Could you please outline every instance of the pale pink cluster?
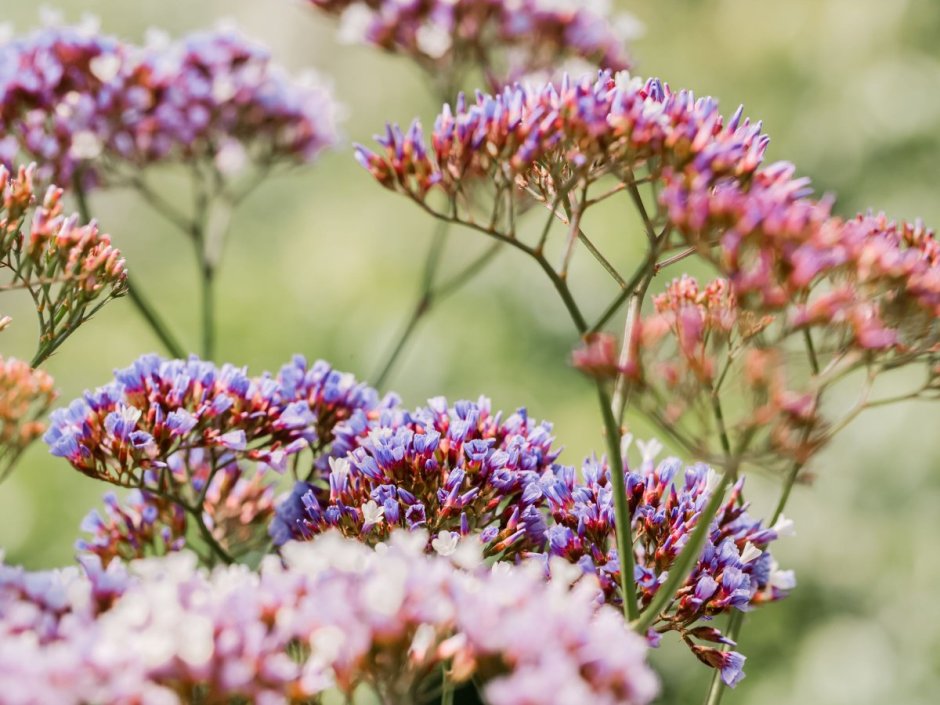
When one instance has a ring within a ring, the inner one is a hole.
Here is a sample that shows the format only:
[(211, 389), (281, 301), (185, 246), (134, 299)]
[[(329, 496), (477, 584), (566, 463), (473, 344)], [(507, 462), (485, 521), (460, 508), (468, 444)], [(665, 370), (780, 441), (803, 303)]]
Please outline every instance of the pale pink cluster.
[(658, 683), (645, 662), (645, 645), (610, 607), (597, 607), (598, 584), (563, 562), (554, 564), (560, 575), (546, 583), (542, 566), (479, 566), (479, 551), (467, 543), (450, 558), (425, 555), (425, 537), (401, 533), (375, 550), (334, 534), (284, 548), (285, 563), (268, 557), (257, 574), (238, 566), (206, 572), (197, 568), (195, 556), (185, 553), (130, 563), (128, 578), (117, 561), (105, 573), (92, 562), (87, 574), (31, 574), (0, 566), (0, 691), (9, 705), (115, 703), (159, 705), (186, 702), (196, 688), (211, 702), (300, 703), (329, 691), (351, 694), (360, 684), (377, 689), (387, 701), (400, 702), (424, 682), (437, 683), (443, 666), (452, 682), (478, 681), (492, 705), (596, 703), (604, 705), (649, 703), (656, 693)]
[(661, 198), (671, 222), (727, 273), (743, 306), (755, 310), (784, 312), (790, 327), (812, 329), (825, 341), (820, 344), (824, 351), (835, 339), (863, 350), (928, 351), (940, 341), (935, 321), (940, 317), (940, 241), (921, 223), (892, 222), (883, 214), (845, 219), (831, 215), (832, 199), (813, 200), (806, 179), (794, 178), (794, 166), (782, 162), (757, 172), (748, 184), (724, 180), (714, 185), (698, 183), (684, 175), (667, 174)]

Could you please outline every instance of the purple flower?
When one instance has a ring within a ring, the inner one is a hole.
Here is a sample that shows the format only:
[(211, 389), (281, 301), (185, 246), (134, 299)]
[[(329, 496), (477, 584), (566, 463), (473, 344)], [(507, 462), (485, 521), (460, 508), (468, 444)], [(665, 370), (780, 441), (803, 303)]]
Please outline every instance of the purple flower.
[[(542, 499), (527, 490), (553, 462), (558, 453), (551, 448), (550, 426), (531, 422), (523, 409), (503, 420), (501, 414), (493, 414), (485, 397), (476, 402), (462, 401), (449, 408), (445, 400), (438, 398), (413, 413), (386, 407), (369, 414), (358, 411), (336, 425), (327, 483), (305, 485), (303, 491), (296, 489), (280, 506), (270, 534), (279, 545), (289, 537), (304, 538), (336, 526), (349, 536), (367, 535), (369, 541), (384, 539), (395, 527), (426, 528), (435, 536), (444, 531), (462, 534), (484, 532), (490, 551), (514, 553), (544, 544), (547, 529), (544, 517), (537, 508)], [(345, 457), (336, 457), (338, 448), (346, 451)]]

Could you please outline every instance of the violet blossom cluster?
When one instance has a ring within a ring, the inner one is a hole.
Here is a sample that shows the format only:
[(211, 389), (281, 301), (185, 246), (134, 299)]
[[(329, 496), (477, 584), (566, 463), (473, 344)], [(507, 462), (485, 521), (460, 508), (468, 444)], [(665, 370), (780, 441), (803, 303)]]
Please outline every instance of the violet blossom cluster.
[[(34, 362), (34, 367), (59, 347), (66, 338), (110, 300), (125, 294), (127, 273), (122, 255), (112, 244), (109, 236), (100, 232), (95, 223), (81, 224), (77, 215), (65, 215), (62, 205), (62, 189), (50, 185), (43, 195), (35, 185), (35, 165), (20, 168), (13, 174), (0, 164), (0, 268), (6, 272), (0, 290), (23, 289), (29, 292), (36, 306), (39, 323), (39, 346)], [(4, 316), (0, 322), (0, 330), (7, 327), (12, 319)]]
[[(245, 369), (226, 364), (220, 367), (193, 356), (186, 360), (167, 360), (153, 354), (143, 356), (130, 367), (115, 372), (115, 382), (85, 394), (67, 407), (54, 412), (45, 439), (53, 454), (67, 459), (77, 469), (90, 476), (120, 485), (137, 486), (151, 478), (156, 482), (182, 467), (195, 480), (211, 481), (211, 475), (237, 462), (257, 463), (283, 473), (289, 459), (309, 447), (326, 441), (319, 434), (328, 432), (327, 418), (338, 420), (355, 409), (375, 404), (378, 396), (321, 362), (314, 366), (305, 384), (287, 372), (305, 369), (306, 363), (299, 357), (278, 376), (249, 376)], [(314, 378), (318, 378), (319, 394), (311, 392)], [(352, 407), (338, 410), (346, 402)]]
[(270, 533), (278, 545), (290, 539), (307, 539), (332, 527), (371, 543), (384, 540), (394, 528), (429, 530), (434, 550), (445, 553), (453, 550), (459, 536), (478, 535), (488, 553), (507, 557), (525, 550), (539, 550), (545, 541), (545, 520), (536, 503), (528, 500), (525, 489), (553, 464), (559, 452), (552, 448), (551, 426), (533, 422), (523, 408), (503, 420), (501, 413), (493, 413), (488, 399), (461, 401), (451, 406), (440, 396), (412, 413), (393, 407), (371, 417), (360, 410), (336, 428), (336, 440), (321, 482), (298, 482), (288, 499), (280, 504)]
[(608, 0), (581, 2), (569, 0), (336, 0), (309, 0), (317, 9), (340, 18), (340, 38), (345, 41), (368, 43), (390, 52), (409, 57), (439, 80), (446, 75), (445, 86), (452, 89), (466, 73), (477, 68), (490, 88), (495, 90), (523, 76), (556, 68), (567, 60), (577, 60), (595, 66), (617, 70), (627, 69), (633, 63), (625, 45), (638, 34), (639, 23), (627, 13), (614, 13)]
[(197, 568), (194, 555), (186, 553), (125, 564), (116, 561), (103, 571), (95, 561), (86, 561), (85, 570), (32, 574), (0, 565), (0, 685), (10, 705), (110, 702), (179, 703), (200, 691), (208, 702), (307, 702), (330, 691), (351, 696), (358, 687), (372, 687), (384, 700), (412, 699), (438, 684), (442, 667), (454, 684), (474, 679), (492, 704), (597, 702), (606, 705), (641, 705), (653, 700), (658, 683), (645, 661), (645, 645), (611, 608), (595, 603), (597, 587), (589, 578), (544, 580), (540, 568), (500, 566), (492, 570), (478, 564), (479, 555), (469, 544), (459, 561), (424, 554), (425, 537), (400, 533), (379, 551), (333, 534), (310, 543), (285, 546), (284, 560), (270, 556), (257, 574), (238, 566), (207, 571)]
[[(743, 676), (743, 655), (702, 645), (694, 640), (734, 645), (716, 629), (700, 623), (735, 609), (745, 611), (754, 606), (783, 598), (795, 585), (793, 572), (780, 570), (767, 548), (775, 539), (793, 533), (792, 522), (782, 517), (770, 528), (746, 514), (747, 505), (739, 500), (744, 479), (738, 481), (712, 522), (704, 546), (688, 578), (653, 623), (651, 640), (657, 644), (661, 633), (676, 630), (702, 662), (720, 670), (724, 681), (733, 687)], [(634, 580), (642, 607), (650, 604), (702, 516), (702, 512), (717, 484), (717, 475), (702, 463), (684, 469), (674, 457), (655, 465), (652, 459), (661, 448), (655, 440), (642, 446), (643, 458), (638, 469), (625, 469), (625, 481), (634, 542)], [(607, 463), (594, 458), (586, 460), (579, 476), (573, 467), (557, 466), (536, 487), (546, 497), (553, 522), (548, 532), (548, 554), (567, 559), (588, 573), (598, 577), (608, 602), (619, 605), (623, 598), (619, 591), (621, 565), (616, 546), (613, 489)]]
[(565, 195), (580, 178), (591, 183), (608, 174), (629, 182), (642, 167), (654, 178), (668, 168), (697, 174), (712, 183), (720, 178), (746, 179), (759, 165), (768, 142), (759, 125), (742, 118), (740, 110), (725, 123), (713, 98), (697, 98), (689, 91), (675, 92), (656, 79), (644, 81), (602, 71), (598, 77), (564, 78), (559, 82), (530, 87), (518, 84), (492, 95), (478, 93), (473, 102), (460, 95), (453, 109), (446, 104), (434, 124), (429, 147), (417, 120), (406, 133), (391, 124), (384, 136), (377, 138), (382, 149), (376, 152), (357, 146), (357, 158), (383, 186), (395, 189), (423, 202), (430, 191), (439, 190), (452, 199), (474, 184), (505, 182), (514, 186), (513, 198), (535, 195), (549, 205)]
[(139, 171), (151, 165), (171, 162), (204, 163), (221, 177), (234, 176), (253, 165), (265, 169), (278, 162), (307, 163), (336, 141), (335, 108), (329, 90), (314, 77), (295, 79), (273, 61), (268, 51), (230, 27), (193, 34), (174, 41), (159, 35), (142, 47), (100, 33), (94, 23), (78, 26), (48, 26), (0, 45), (0, 161), (11, 162), (25, 154), (41, 163), (41, 177), (70, 185), (77, 178), (83, 187), (139, 180)]

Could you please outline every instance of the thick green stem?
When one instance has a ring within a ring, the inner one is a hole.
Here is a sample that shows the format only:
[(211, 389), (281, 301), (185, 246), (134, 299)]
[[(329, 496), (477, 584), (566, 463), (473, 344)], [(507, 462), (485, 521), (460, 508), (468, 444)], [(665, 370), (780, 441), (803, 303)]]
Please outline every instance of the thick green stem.
[(631, 622), (637, 619), (639, 615), (634, 575), (634, 565), (632, 523), (626, 492), (623, 461), (621, 453), (621, 433), (619, 425), (613, 414), (611, 400), (602, 382), (598, 380), (597, 385), (598, 398), (605, 426), (615, 512), (617, 549), (620, 562), (620, 578), (624, 615)]
[(718, 484), (712, 491), (710, 499), (698, 518), (696, 526), (685, 545), (674, 562), (665, 582), (658, 589), (649, 605), (633, 623), (635, 630), (642, 634), (657, 620), (661, 612), (674, 598), (677, 591), (687, 579), (695, 562), (700, 554), (712, 522), (722, 504), (726, 490), (736, 472), (731, 468), (724, 471)]

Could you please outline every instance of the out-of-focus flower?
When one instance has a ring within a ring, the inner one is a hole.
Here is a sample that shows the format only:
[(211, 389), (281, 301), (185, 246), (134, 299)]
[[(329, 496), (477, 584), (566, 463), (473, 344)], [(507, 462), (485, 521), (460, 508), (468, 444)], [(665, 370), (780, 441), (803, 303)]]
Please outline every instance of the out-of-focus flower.
[(30, 574), (0, 565), (0, 686), (10, 704), (42, 702), (181, 702), (196, 689), (214, 702), (238, 698), (260, 703), (307, 699), (333, 689), (351, 695), (358, 687), (374, 687), (395, 700), (438, 678), (443, 665), (451, 682), (478, 680), (488, 701), (502, 705), (531, 704), (534, 685), (540, 685), (539, 703), (602, 702), (614, 705), (640, 705), (652, 701), (658, 683), (645, 662), (645, 645), (610, 607), (597, 605), (592, 580), (546, 582), (536, 566), (460, 569), (448, 558), (424, 554), (426, 538), (399, 533), (378, 551), (334, 535), (285, 547), (284, 559), (268, 558), (257, 575), (238, 566), (202, 572), (188, 553), (131, 563), (128, 575), (117, 560), (105, 572), (90, 560), (85, 577), (73, 570), (65, 574)]
[[(62, 211), (62, 190), (51, 185), (41, 200), (34, 188), (34, 166), (20, 168), (13, 178), (4, 166), (0, 166), (0, 268), (8, 272), (9, 280), (0, 285), (0, 289), (26, 289), (36, 304), (39, 319), (40, 339), (35, 364), (49, 356), (64, 340), (108, 301), (126, 293), (126, 276), (125, 264), (120, 252), (112, 246), (108, 235), (100, 233), (95, 223), (80, 225), (77, 216), (66, 216)], [(4, 327), (10, 322), (5, 318)]]
[(10, 163), (23, 153), (41, 163), (41, 177), (70, 185), (76, 177), (84, 188), (133, 181), (141, 168), (170, 161), (201, 164), (224, 180), (238, 176), (248, 164), (264, 170), (278, 163), (307, 163), (336, 140), (336, 110), (328, 87), (313, 75), (294, 79), (275, 63), (267, 51), (230, 27), (193, 34), (174, 42), (156, 42), (140, 47), (99, 33), (96, 28), (55, 25), (0, 44), (0, 162)]
[(41, 420), (57, 395), (52, 377), (40, 370), (33, 369), (26, 363), (17, 359), (0, 357), (0, 480), (5, 479), (24, 450), (43, 433), (46, 424)]
[[(699, 654), (693, 639), (728, 643), (717, 630), (708, 631), (695, 625), (733, 609), (746, 610), (755, 605), (783, 598), (794, 585), (792, 572), (779, 571), (766, 547), (779, 536), (792, 534), (792, 522), (783, 520), (769, 529), (747, 515), (747, 506), (738, 503), (743, 480), (738, 482), (710, 527), (703, 550), (688, 578), (654, 623), (657, 634), (674, 629)], [(625, 483), (634, 539), (634, 579), (640, 604), (649, 605), (696, 526), (714, 488), (709, 479), (712, 472), (706, 465), (690, 466), (679, 481), (680, 463), (672, 458), (654, 466), (654, 457), (660, 446), (652, 443), (643, 445), (643, 459), (638, 470), (625, 470)], [(532, 488), (546, 497), (553, 521), (548, 531), (548, 554), (566, 559), (599, 578), (608, 601), (616, 605), (623, 599), (619, 592), (620, 563), (616, 548), (614, 499), (607, 463), (590, 458), (583, 466), (580, 481), (572, 467), (557, 466)]]
[(549, 0), (425, 0), (410, 2), (395, 0), (310, 0), (315, 7), (340, 18), (340, 39), (347, 42), (363, 42), (409, 57), (426, 70), (446, 88), (453, 89), (467, 73), (481, 72), (490, 89), (496, 90), (521, 77), (553, 68), (566, 61), (577, 59), (595, 67), (616, 70), (630, 68), (631, 60), (625, 45), (642, 30), (639, 24), (630, 14), (613, 12), (609, 1), (561, 2)]
[(443, 533), (478, 534), (489, 553), (511, 555), (544, 543), (545, 521), (536, 504), (526, 499), (525, 488), (551, 466), (558, 454), (551, 447), (550, 425), (533, 423), (523, 408), (503, 421), (501, 414), (492, 414), (489, 399), (482, 398), (477, 402), (460, 401), (450, 408), (444, 398), (436, 398), (413, 414), (392, 408), (371, 419), (360, 410), (336, 428), (337, 440), (334, 447), (346, 449), (346, 455), (332, 456), (322, 483), (299, 482), (280, 506), (270, 532), (279, 545), (289, 539), (304, 539), (333, 527), (371, 543), (385, 539), (394, 528), (427, 529), (438, 540)]

